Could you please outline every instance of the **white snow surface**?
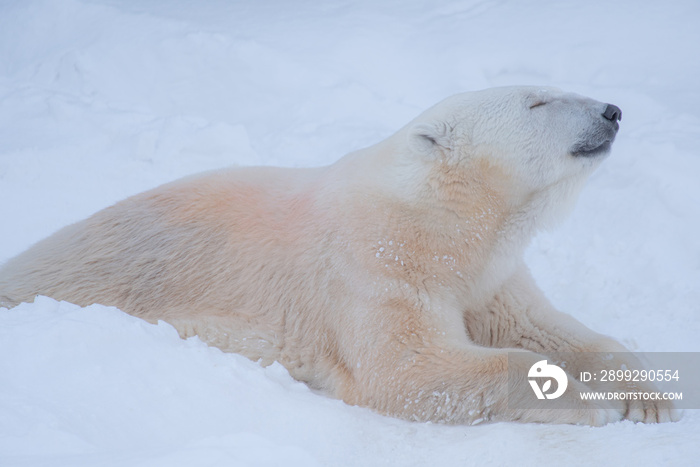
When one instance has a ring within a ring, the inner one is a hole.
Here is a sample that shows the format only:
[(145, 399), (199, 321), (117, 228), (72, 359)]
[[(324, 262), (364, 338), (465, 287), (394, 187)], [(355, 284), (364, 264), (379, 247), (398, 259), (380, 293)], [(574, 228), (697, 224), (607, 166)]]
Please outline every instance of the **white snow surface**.
[[(615, 337), (633, 350), (700, 352), (700, 5), (697, 1), (591, 0), (336, 1), (28, 0), (0, 2), (0, 263), (54, 231), (130, 195), (192, 173), (232, 165), (318, 166), (331, 163), (347, 152), (380, 141), (436, 101), (457, 92), (511, 84), (553, 85), (621, 106), (624, 118), (612, 155), (589, 181), (571, 217), (555, 230), (537, 236), (525, 257), (540, 285), (555, 304), (595, 330)], [(693, 465), (700, 456), (700, 411), (687, 409), (679, 423), (652, 425), (619, 422), (601, 428), (495, 423), (470, 427), (412, 423), (385, 417), (312, 392), (277, 364), (264, 368), (238, 355), (222, 353), (194, 338), (183, 341), (169, 324), (152, 325), (99, 303), (85, 308), (39, 296), (35, 302), (0, 312), (0, 466), (284, 466), (631, 465)]]

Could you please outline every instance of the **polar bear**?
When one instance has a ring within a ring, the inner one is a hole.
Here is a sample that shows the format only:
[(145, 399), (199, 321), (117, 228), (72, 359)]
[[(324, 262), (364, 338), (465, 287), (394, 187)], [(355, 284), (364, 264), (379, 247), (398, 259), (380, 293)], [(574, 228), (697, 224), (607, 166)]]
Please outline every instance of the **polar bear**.
[[(95, 302), (114, 306), (149, 321), (165, 320), (184, 337), (196, 335), (211, 345), (269, 364), (278, 360), (293, 377), (347, 403), (369, 407), (381, 413), (410, 420), (458, 423), (505, 420), (600, 425), (623, 418), (647, 422), (676, 420), (677, 413), (666, 402), (626, 401), (615, 404), (578, 400), (573, 394), (590, 388), (574, 378), (585, 364), (569, 361), (563, 409), (530, 408), (508, 390), (513, 380), (526, 386), (529, 367), (508, 357), (514, 351), (540, 362), (553, 352), (620, 352), (626, 350), (614, 340), (591, 331), (571, 317), (556, 311), (539, 291), (523, 261), (523, 250), (537, 230), (551, 225), (568, 211), (587, 177), (605, 158), (618, 131), (621, 112), (617, 107), (552, 88), (508, 87), (454, 95), (430, 108), (385, 141), (349, 154), (328, 167), (308, 169), (257, 167), (219, 171), (183, 179), (124, 200), (58, 232), (6, 263), (0, 271), (0, 305), (11, 306), (40, 294), (86, 306)], [(611, 369), (634, 363), (614, 360)]]

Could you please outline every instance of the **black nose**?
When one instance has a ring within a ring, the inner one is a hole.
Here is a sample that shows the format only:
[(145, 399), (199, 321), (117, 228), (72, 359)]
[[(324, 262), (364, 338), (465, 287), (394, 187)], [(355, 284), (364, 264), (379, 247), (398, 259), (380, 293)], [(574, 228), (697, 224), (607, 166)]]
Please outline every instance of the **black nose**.
[(620, 108), (612, 104), (608, 104), (603, 114), (603, 117), (612, 122), (621, 121), (622, 112)]

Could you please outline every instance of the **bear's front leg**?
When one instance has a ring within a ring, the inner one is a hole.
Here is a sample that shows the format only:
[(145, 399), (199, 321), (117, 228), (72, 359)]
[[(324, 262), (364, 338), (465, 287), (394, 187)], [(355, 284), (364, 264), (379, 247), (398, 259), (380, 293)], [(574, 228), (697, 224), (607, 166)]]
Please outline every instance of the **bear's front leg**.
[[(522, 265), (517, 272), (503, 285), (485, 311), (464, 313), (469, 334), (475, 342), (494, 347), (516, 347), (549, 356), (553, 360), (560, 359), (567, 360), (563, 364), (568, 374), (574, 377), (584, 372), (611, 370), (642, 370), (643, 366), (628, 349), (609, 337), (594, 332), (570, 316), (555, 310), (537, 287), (526, 267)], [(671, 401), (638, 398), (613, 401), (631, 421), (647, 423), (677, 421), (680, 415)], [(621, 380), (603, 383), (598, 379), (586, 382), (587, 392), (598, 391), (625, 393), (654, 393), (659, 390), (651, 382), (632, 382)]]
[[(579, 400), (571, 395), (585, 389), (584, 385), (568, 376), (568, 386), (575, 390), (561, 398), (565, 408), (534, 408), (526, 398), (532, 395), (525, 379), (509, 381), (509, 375), (518, 374), (527, 375), (527, 368), (507, 368), (514, 363), (508, 357), (509, 350), (486, 349), (475, 347), (470, 349), (450, 350), (431, 348), (408, 350), (402, 355), (385, 355), (381, 361), (376, 361), (364, 371), (354, 372), (355, 378), (352, 385), (344, 387), (340, 395), (347, 403), (369, 407), (383, 414), (413, 421), (462, 424), (476, 424), (487, 421), (507, 421), (575, 424), (597, 426), (620, 420), (624, 415), (621, 411), (604, 402)], [(510, 384), (520, 385), (521, 390), (509, 391)], [(517, 394), (517, 400), (513, 400), (513, 394)]]
[[(598, 426), (621, 419), (623, 414), (605, 402), (577, 400), (567, 393), (562, 399), (567, 404), (563, 409), (533, 408), (532, 401), (521, 396), (533, 396), (526, 377), (528, 368), (508, 368), (522, 363), (509, 358), (510, 351), (528, 354), (530, 358), (542, 359), (547, 357), (515, 349), (492, 349), (471, 344), (466, 340), (458, 342), (453, 339), (440, 337), (440, 333), (424, 319), (427, 313), (423, 310), (404, 310), (402, 317), (413, 314), (421, 316), (424, 326), (405, 327), (406, 319), (385, 320), (382, 326), (364, 326), (363, 339), (356, 339), (353, 346), (343, 345), (337, 366), (342, 369), (335, 380), (335, 395), (350, 404), (369, 407), (383, 414), (414, 421), (426, 421), (461, 424), (474, 424), (486, 421), (508, 421), (581, 424)], [(583, 391), (585, 386), (568, 376), (568, 386)], [(372, 315), (397, 316), (377, 310)], [(514, 381), (511, 375), (525, 375)], [(513, 384), (521, 389), (512, 392)], [(410, 320), (415, 325), (421, 320)]]

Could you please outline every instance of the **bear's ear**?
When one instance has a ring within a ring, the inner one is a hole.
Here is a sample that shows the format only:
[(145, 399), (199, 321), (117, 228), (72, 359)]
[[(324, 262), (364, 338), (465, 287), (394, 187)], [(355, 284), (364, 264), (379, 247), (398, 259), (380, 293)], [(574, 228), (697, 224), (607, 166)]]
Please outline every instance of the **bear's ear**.
[(453, 144), (451, 128), (446, 124), (441, 122), (436, 124), (428, 123), (417, 123), (411, 129), (409, 135), (409, 143), (417, 152), (427, 154), (433, 153), (436, 149), (443, 151), (451, 149)]

